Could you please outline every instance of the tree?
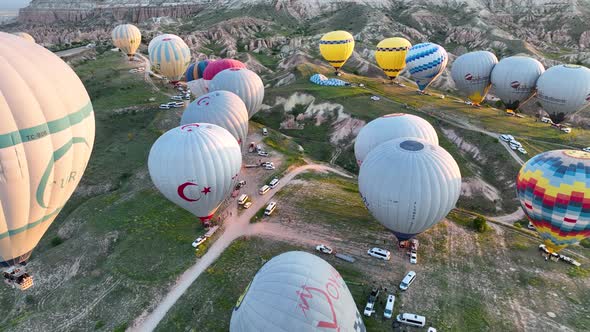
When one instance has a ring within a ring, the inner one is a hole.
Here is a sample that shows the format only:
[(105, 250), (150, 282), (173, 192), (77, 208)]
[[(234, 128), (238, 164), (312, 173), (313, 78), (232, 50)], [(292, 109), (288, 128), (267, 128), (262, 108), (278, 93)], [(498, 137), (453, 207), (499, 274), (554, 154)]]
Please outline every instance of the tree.
[(482, 216), (478, 216), (473, 219), (473, 226), (476, 231), (482, 233), (486, 231), (487, 227), (487, 223), (486, 219)]

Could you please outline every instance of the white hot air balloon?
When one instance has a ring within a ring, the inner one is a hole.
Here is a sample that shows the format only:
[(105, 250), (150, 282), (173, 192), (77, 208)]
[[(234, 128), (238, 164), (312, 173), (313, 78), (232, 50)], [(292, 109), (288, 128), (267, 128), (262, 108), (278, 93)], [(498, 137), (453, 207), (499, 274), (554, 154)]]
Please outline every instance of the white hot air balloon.
[(206, 94), (191, 103), (184, 112), (181, 119), (181, 125), (192, 123), (209, 123), (217, 125), (225, 129), (231, 133), (242, 147), (245, 142), (248, 131), (248, 113), (245, 105), (241, 99), (232, 92), (220, 90)]
[(448, 55), (445, 49), (440, 45), (432, 43), (420, 43), (411, 47), (406, 56), (406, 67), (415, 81), (420, 91), (424, 91), (430, 84), (440, 76), (445, 69), (448, 61)]
[(306, 252), (294, 251), (284, 253), (271, 259), (260, 269), (239, 299), (233, 311), (230, 323), (230, 332), (269, 331), (295, 332), (308, 331), (325, 331), (362, 332), (366, 331), (362, 318), (343, 278), (332, 266), (322, 259)]
[(373, 120), (363, 127), (356, 138), (354, 148), (357, 164), (360, 166), (371, 150), (383, 143), (390, 140), (402, 137), (413, 137), (423, 139), (435, 145), (439, 144), (437, 133), (432, 125), (422, 118), (414, 115), (401, 113), (392, 113)]
[(153, 183), (166, 198), (195, 215), (207, 226), (212, 217), (222, 202), (231, 192), (235, 185), (241, 165), (242, 158), (240, 148), (235, 138), (226, 130), (214, 124), (202, 123), (193, 123), (174, 128), (159, 137), (150, 150), (148, 161), (148, 167)]
[(0, 129), (0, 266), (11, 266), (26, 262), (43, 235), (62, 209), (76, 188), (85, 170), (93, 147), (95, 130), (94, 114), (91, 102), (83, 84), (71, 68), (58, 57), (43, 47), (16, 36), (0, 32)]
[(517, 56), (513, 56), (502, 59), (495, 65), (491, 75), (492, 93), (500, 99), (508, 110), (516, 110), (521, 105), (531, 98), (535, 93), (536, 83), (539, 77), (545, 70), (542, 64), (537, 60), (529, 57)]
[(201, 78), (196, 80), (190, 81), (186, 83), (187, 86), (190, 90), (193, 97), (198, 98), (208, 93), (209, 92), (208, 87), (208, 81), (205, 80)]
[(264, 85), (261, 79), (257, 74), (250, 70), (245, 68), (232, 68), (221, 71), (209, 82), (209, 91), (225, 90), (233, 92), (243, 100), (247, 107), (250, 119), (260, 108), (264, 97)]
[(490, 77), (494, 66), (499, 62), (493, 53), (486, 51), (476, 51), (464, 54), (458, 57), (454, 62), (451, 69), (451, 75), (456, 85), (457, 89), (464, 93), (475, 105), (479, 105), (485, 98), (491, 85)]
[(537, 82), (537, 97), (543, 108), (550, 116), (553, 121), (557, 123), (563, 121), (565, 115), (577, 112), (590, 105), (590, 69), (582, 66), (569, 64), (567, 65), (558, 65), (550, 68), (541, 75)]
[(447, 151), (422, 139), (410, 138), (399, 138), (382, 144), (371, 151), (362, 164), (359, 175), (358, 183), (361, 196), (367, 208), (376, 219), (387, 228), (401, 241), (409, 239), (433, 226), (446, 216), (455, 205), (460, 195), (461, 183), (461, 175), (458, 165)]
[(13, 34), (26, 40), (33, 43), (36, 43), (35, 39), (29, 34), (25, 32), (15, 32)]

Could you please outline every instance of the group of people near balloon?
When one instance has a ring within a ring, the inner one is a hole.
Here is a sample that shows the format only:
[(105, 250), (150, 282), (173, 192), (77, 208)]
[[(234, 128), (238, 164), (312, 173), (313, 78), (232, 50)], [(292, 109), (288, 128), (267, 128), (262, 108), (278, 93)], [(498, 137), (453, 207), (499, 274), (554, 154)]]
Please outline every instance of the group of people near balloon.
[[(466, 96), (477, 106), (484, 100), (490, 89), (503, 102), (507, 110), (515, 110), (536, 94), (537, 98), (544, 109), (555, 123), (561, 122), (565, 115), (577, 112), (590, 104), (590, 69), (582, 66), (569, 64), (553, 66), (546, 71), (543, 65), (538, 60), (524, 56), (511, 56), (498, 61), (495, 55), (488, 51), (474, 51), (459, 56), (452, 64), (451, 75), (459, 91)], [(406, 68), (416, 83), (420, 92), (424, 92), (427, 87), (442, 74), (447, 65), (449, 57), (446, 51), (442, 46), (429, 42), (412, 45), (407, 39), (399, 37), (385, 39), (378, 43), (375, 55), (376, 63), (392, 81)], [(339, 75), (340, 69), (352, 54), (354, 47), (354, 37), (346, 31), (333, 31), (324, 35), (319, 42), (320, 52), (326, 61), (334, 67)]]

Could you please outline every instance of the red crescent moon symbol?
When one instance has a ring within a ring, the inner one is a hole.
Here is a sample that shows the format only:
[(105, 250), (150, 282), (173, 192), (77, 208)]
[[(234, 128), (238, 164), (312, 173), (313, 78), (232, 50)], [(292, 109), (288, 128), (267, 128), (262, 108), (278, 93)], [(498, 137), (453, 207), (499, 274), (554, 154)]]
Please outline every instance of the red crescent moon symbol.
[(192, 128), (190, 127), (197, 127), (197, 128), (201, 126), (197, 123), (192, 123), (190, 124), (184, 125), (179, 128), (182, 130), (192, 131)]
[(186, 182), (182, 184), (177, 188), (177, 193), (179, 197), (180, 197), (186, 201), (190, 202), (194, 202), (199, 201), (200, 198), (196, 199), (192, 199), (187, 197), (184, 192), (185, 188), (189, 186), (197, 186), (197, 184), (190, 182)]
[(200, 106), (200, 105), (204, 104), (205, 105), (209, 105), (209, 101), (210, 97), (209, 96), (205, 96), (205, 97), (200, 98), (197, 102), (196, 104)]

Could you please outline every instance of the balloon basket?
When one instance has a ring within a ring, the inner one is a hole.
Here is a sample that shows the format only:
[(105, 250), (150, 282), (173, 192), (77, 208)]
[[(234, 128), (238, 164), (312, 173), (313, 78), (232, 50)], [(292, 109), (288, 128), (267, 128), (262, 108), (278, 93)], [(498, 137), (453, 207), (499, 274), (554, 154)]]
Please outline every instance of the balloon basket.
[(30, 288), (34, 285), (32, 276), (26, 272), (25, 266), (13, 266), (4, 270), (3, 273), (4, 282), (14, 288), (17, 288), (22, 291), (26, 290)]

